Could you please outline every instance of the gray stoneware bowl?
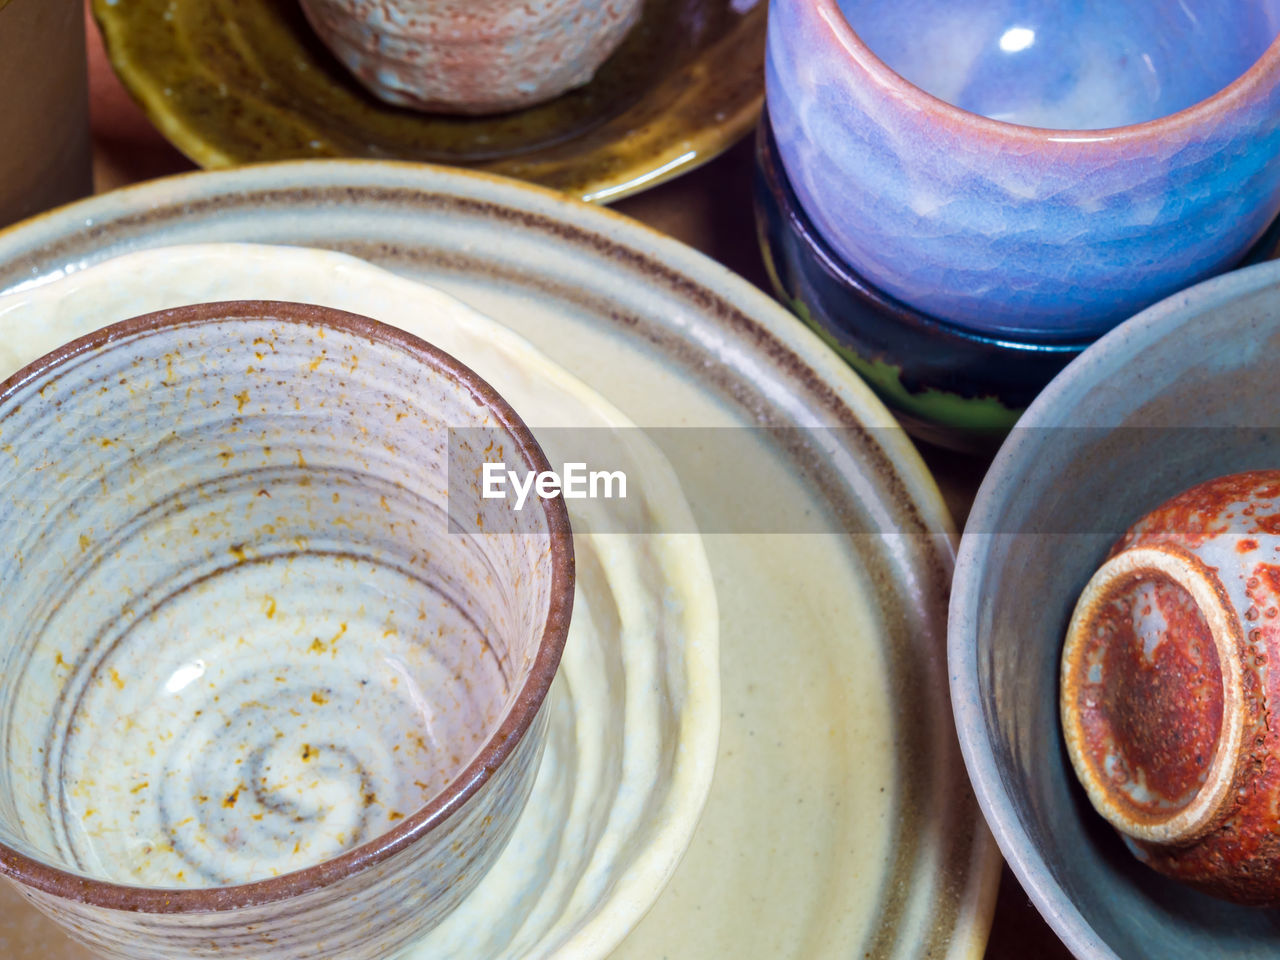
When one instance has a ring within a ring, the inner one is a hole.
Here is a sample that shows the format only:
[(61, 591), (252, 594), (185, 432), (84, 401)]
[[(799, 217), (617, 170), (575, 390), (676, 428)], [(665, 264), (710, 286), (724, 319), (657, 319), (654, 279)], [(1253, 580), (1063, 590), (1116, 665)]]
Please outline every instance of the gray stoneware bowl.
[(1259, 958), (1280, 956), (1280, 913), (1230, 905), (1195, 892), (1142, 867), (1088, 803), (1068, 767), (1058, 716), (1059, 657), (1069, 616), (1079, 593), (1118, 535), (1146, 511), (1193, 484), (1227, 473), (1280, 465), (1280, 410), (1275, 365), (1280, 353), (1280, 263), (1266, 263), (1209, 281), (1149, 308), (1098, 341), (1055, 378), (1028, 410), (1001, 449), (978, 494), (962, 541), (950, 603), (949, 654), (953, 709), (968, 769), (981, 805), (1003, 853), (1038, 908), (1075, 956), (1092, 960), (1169, 960)]

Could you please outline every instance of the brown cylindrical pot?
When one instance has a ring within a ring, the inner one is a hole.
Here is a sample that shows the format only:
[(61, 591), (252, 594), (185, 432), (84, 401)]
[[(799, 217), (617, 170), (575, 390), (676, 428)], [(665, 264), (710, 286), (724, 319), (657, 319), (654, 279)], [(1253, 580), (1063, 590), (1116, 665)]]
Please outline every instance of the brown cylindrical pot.
[(84, 24), (82, 0), (0, 0), (0, 223), (0, 228), (33, 214), (86, 195), (93, 191)]

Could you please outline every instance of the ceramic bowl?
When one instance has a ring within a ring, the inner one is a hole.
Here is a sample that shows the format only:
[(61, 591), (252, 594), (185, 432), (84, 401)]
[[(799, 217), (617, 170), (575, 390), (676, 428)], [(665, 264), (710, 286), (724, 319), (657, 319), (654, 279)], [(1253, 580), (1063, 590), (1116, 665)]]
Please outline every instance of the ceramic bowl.
[[(582, 437), (629, 435), (628, 454), (609, 461), (632, 481), (627, 501), (570, 499), (566, 504), (574, 531), (575, 593), (571, 633), (544, 710), (549, 711), (547, 745), (528, 801), (502, 854), (459, 906), (397, 960), (599, 960), (610, 955), (661, 894), (692, 838), (712, 782), (720, 723), (717, 602), (706, 552), (673, 469), (620, 411), (517, 334), (438, 289), (340, 253), (299, 247), (233, 243), (141, 249), (82, 268), (70, 276), (0, 297), (0, 377), (109, 321), (223, 296), (311, 302), (377, 319), (434, 345), (473, 369), (522, 414), (551, 463), (561, 464), (582, 454)], [(81, 953), (70, 954), (26, 912), (8, 905), (0, 888), (0, 943), (8, 946), (7, 960), (83, 960)], [(528, 312), (534, 299), (518, 295), (513, 310)], [(624, 527), (648, 535), (618, 537), (614, 532)]]
[[(110, 64), (154, 127), (197, 165), (218, 168), (271, 161), (341, 157), (425, 161), (462, 166), (533, 182), (597, 203), (609, 203), (656, 186), (710, 160), (737, 142), (757, 121), (763, 100), (766, 4), (739, 0), (647, 0), (638, 23), (589, 84), (530, 109), (482, 118), (411, 111), (389, 105), (370, 95), (317, 39), (299, 4), (277, 0), (186, 0), (172, 7), (169, 0), (90, 0)], [(121, 139), (128, 127), (104, 111), (94, 113), (95, 136)]]
[(1267, 263), (1220, 277), (1177, 295), (1121, 325), (1082, 353), (1036, 399), (1006, 441), (979, 491), (959, 552), (950, 608), (949, 655), (953, 709), (970, 776), (998, 843), (1034, 903), (1077, 957), (1167, 960), (1258, 958), (1280, 951), (1280, 928), (1273, 913), (1226, 903), (1156, 873), (1136, 860), (1114, 830), (1093, 808), (1069, 766), (1058, 709), (1059, 663), (1071, 615), (1084, 587), (1130, 524), (1178, 493), (1218, 476), (1280, 464), (1280, 411), (1274, 398), (1274, 359), (1280, 346), (1280, 264)]
[(1125, 836), (1138, 859), (1162, 873), (1234, 902), (1280, 905), (1280, 849), (1273, 814), (1280, 802), (1276, 781), (1277, 733), (1271, 730), (1269, 705), (1278, 701), (1271, 663), (1280, 655), (1280, 566), (1275, 563), (1280, 547), (1280, 470), (1265, 470), (1223, 476), (1186, 490), (1145, 515), (1124, 535), (1084, 589), (1072, 616), (1062, 654), (1061, 713), (1068, 756), (1095, 809)]
[[(914, 436), (936, 445), (966, 452), (991, 454), (1039, 391), (1091, 342), (1075, 340), (1055, 341), (992, 336), (928, 316), (881, 292), (854, 271), (817, 230), (797, 198), (779, 158), (775, 139), (766, 117), (757, 130), (755, 196), (760, 245), (776, 295), (828, 342), (864, 379)], [(1280, 242), (1280, 223), (1276, 221), (1244, 259), (1250, 265), (1273, 257)]]
[(1091, 338), (1163, 297), (1230, 268), (1261, 235), (1280, 208), (1280, 65), (1280, 1), (1222, 7), (1211, 0), (1070, 4), (999, 2), (874, 4), (857, 0), (773, 0), (768, 31), (767, 102), (785, 167), (803, 207), (843, 260), (881, 290), (923, 312), (994, 335)]
[[(145, 311), (141, 297), (307, 296), (423, 333), (496, 385), (531, 424), (553, 460), (551, 427), (579, 425), (532, 409), (550, 365), (599, 392), (636, 423), (688, 437), (692, 426), (747, 440), (751, 473), (777, 479), (779, 493), (763, 514), (727, 492), (718, 458), (688, 457), (677, 474), (699, 529), (726, 532), (702, 538), (719, 599), (721, 701), (710, 704), (705, 676), (717, 637), (679, 632), (694, 550), (672, 551), (687, 565), (664, 576), (650, 564), (628, 564), (643, 585), (670, 586), (639, 604), (599, 593), (598, 568), (578, 550), (580, 593), (565, 658), (583, 651), (578, 632), (592, 625), (621, 633), (661, 680), (656, 749), (636, 740), (635, 761), (603, 748), (593, 762), (641, 832), (635, 841), (614, 842), (610, 808), (590, 805), (586, 832), (576, 802), (547, 817), (556, 834), (546, 861), (605, 862), (568, 886), (527, 882), (529, 900), (495, 897), (477, 907), (480, 930), (541, 922), (545, 909), (608, 901), (553, 955), (519, 948), (480, 956), (520, 959), (725, 957), (776, 960), (780, 944), (803, 944), (806, 960), (847, 960), (852, 956), (981, 958), (999, 874), (999, 860), (965, 779), (946, 693), (945, 616), (954, 552), (943, 500), (911, 443), (856, 375), (799, 322), (759, 290), (704, 256), (627, 218), (508, 180), (416, 164), (331, 162), (260, 165), (158, 181), (96, 197), (0, 235), (0, 289), (20, 301), (50, 286), (78, 292), (55, 310), (0, 315), (0, 357), (37, 345), (56, 319), (69, 325), (108, 299), (128, 316)], [(285, 270), (278, 257), (316, 253), (299, 246), (344, 251), (398, 275), (399, 287), (309, 257), (307, 271)], [(173, 259), (160, 248), (214, 239), (276, 244), (270, 259), (229, 252), (227, 260)], [(576, 694), (600, 688), (572, 683), (556, 714), (607, 747), (613, 740)], [(651, 690), (625, 653), (627, 694), (602, 698), (612, 723), (631, 728), (637, 691)], [(473, 307), (471, 323), (405, 292), (411, 279), (432, 285)], [(683, 858), (668, 859), (689, 839), (688, 799), (715, 765), (708, 802)], [(27, 917), (0, 904), (0, 936), (23, 937)], [(88, 284), (87, 275), (126, 253), (112, 284)], [(633, 539), (605, 536), (600, 554), (626, 559)], [(599, 673), (616, 678), (616, 654), (602, 641)], [(35, 945), (14, 960), (73, 960)], [(722, 724), (719, 751), (703, 725), (708, 707)], [(644, 915), (615, 951), (606, 938)], [(786, 535), (784, 529), (846, 531), (840, 536)], [(145, 273), (133, 256), (145, 252), (159, 259)], [(670, 879), (655, 902), (645, 894), (665, 875)], [(477, 327), (474, 309), (494, 320)]]
[(639, 19), (641, 0), (532, 0), (515, 4), (508, 0), (391, 0), (377, 4), (362, 0), (302, 0), (302, 7), (315, 30), (343, 64), (373, 93), (388, 103), (430, 111), (471, 114), (496, 113), (528, 107), (587, 83)]
[(483, 499), (479, 476), (490, 451), (530, 470), (548, 469), (542, 452), (514, 411), (478, 375), (422, 340), (363, 317), (300, 304), (243, 301), (190, 306), (122, 322), (72, 342), (15, 374), (0, 387), (0, 427), (6, 440), (3, 574), (9, 603), (0, 641), (5, 658), (0, 794), (0, 869), (35, 903), (104, 957), (144, 960), (196, 957), (385, 958), (450, 913), (501, 853), (533, 784), (548, 729), (543, 701), (559, 663), (572, 607), (573, 551), (563, 500), (544, 500), (517, 515), (505, 499)]

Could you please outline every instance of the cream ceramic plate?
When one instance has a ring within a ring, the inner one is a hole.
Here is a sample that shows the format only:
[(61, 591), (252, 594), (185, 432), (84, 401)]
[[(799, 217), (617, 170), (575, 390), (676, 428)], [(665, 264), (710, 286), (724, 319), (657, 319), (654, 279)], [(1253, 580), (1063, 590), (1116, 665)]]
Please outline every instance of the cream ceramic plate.
[[(934, 484), (889, 415), (833, 354), (763, 294), (699, 255), (624, 218), (512, 182), (425, 167), (335, 162), (264, 166), (159, 181), (68, 207), (0, 236), (0, 289), (40, 282), (133, 249), (179, 243), (244, 240), (335, 248), (445, 289), (523, 335), (643, 426), (730, 427), (742, 454), (733, 471), (717, 456), (674, 458), (676, 472), (704, 535), (720, 609), (722, 727), (711, 797), (688, 852), (658, 902), (613, 954), (622, 960), (937, 958), (981, 957), (994, 898), (998, 859), (971, 795), (950, 725), (944, 655), (946, 597), (953, 555), (951, 526)], [(9, 952), (17, 960), (64, 960), (56, 950)], [(4, 930), (35, 922), (25, 910), (9, 909)], [(744, 476), (771, 492), (766, 499), (750, 496)]]
[[(656, 898), (688, 844), (710, 787), (719, 726), (716, 604), (706, 556), (670, 465), (616, 409), (512, 333), (446, 295), (339, 253), (274, 246), (225, 244), (166, 248), (125, 255), (56, 281), (0, 297), (0, 377), (99, 326), (171, 307), (220, 299), (302, 300), (369, 316), (418, 335), (463, 361), (502, 392), (540, 436), (549, 459), (560, 464), (574, 454), (554, 448), (570, 429), (618, 431), (631, 445), (609, 468), (625, 470), (634, 494), (626, 503), (567, 500), (575, 528), (578, 586), (571, 632), (555, 687), (547, 748), (531, 798), (502, 857), (464, 904), (412, 951), (404, 960), (577, 958), (595, 960), (613, 948)], [(601, 526), (600, 510), (610, 511), (608, 532), (589, 532)]]

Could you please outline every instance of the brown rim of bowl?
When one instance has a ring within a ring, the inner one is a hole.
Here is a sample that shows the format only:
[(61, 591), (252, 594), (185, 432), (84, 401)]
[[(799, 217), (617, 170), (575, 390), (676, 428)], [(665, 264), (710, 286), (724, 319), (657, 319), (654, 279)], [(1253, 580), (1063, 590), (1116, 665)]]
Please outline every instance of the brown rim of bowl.
[[(522, 740), (544, 701), (556, 673), (566, 640), (573, 604), (575, 578), (572, 533), (564, 500), (541, 498), (551, 540), (552, 576), (549, 608), (533, 666), (512, 707), (487, 742), (449, 786), (391, 830), (332, 859), (281, 876), (223, 887), (179, 888), (137, 887), (88, 877), (45, 864), (0, 843), (0, 873), (47, 894), (109, 909), (161, 914), (216, 912), (285, 900), (361, 872), (417, 842), (450, 817), (483, 786)], [(223, 321), (266, 319), (332, 329), (395, 347), (428, 368), (460, 380), (513, 438), (526, 465), (539, 472), (551, 469), (545, 455), (529, 429), (502, 396), (479, 375), (448, 354), (412, 334), (364, 316), (315, 305), (277, 301), (229, 301), (191, 305), (155, 312), (113, 324), (70, 342), (26, 366), (0, 383), (0, 408), (6, 404), (19, 387), (78, 356), (136, 335)]]
[(855, 64), (883, 90), (921, 110), (932, 120), (947, 126), (969, 127), (975, 134), (1035, 143), (1092, 145), (1145, 140), (1183, 131), (1235, 106), (1280, 71), (1280, 33), (1276, 36), (1255, 63), (1236, 79), (1210, 96), (1181, 110), (1142, 123), (1099, 129), (1066, 129), (1044, 128), (995, 120), (963, 109), (930, 94), (901, 76), (869, 48), (839, 8), (839, 0), (812, 0), (817, 14), (831, 31), (833, 40), (845, 50)]

